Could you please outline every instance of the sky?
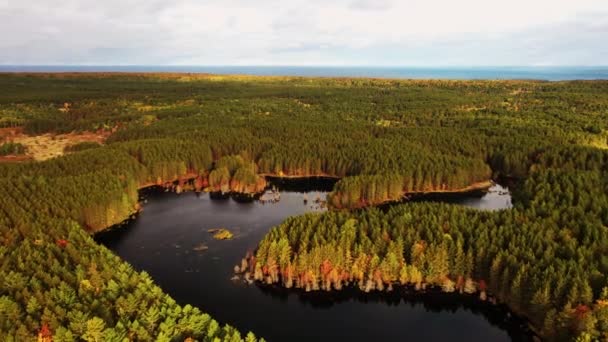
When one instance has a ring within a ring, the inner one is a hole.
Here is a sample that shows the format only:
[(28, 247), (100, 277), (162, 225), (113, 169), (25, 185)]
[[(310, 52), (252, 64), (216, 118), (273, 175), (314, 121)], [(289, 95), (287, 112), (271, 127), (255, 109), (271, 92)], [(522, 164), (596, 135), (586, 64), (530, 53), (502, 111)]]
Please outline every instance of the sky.
[(608, 65), (608, 0), (281, 0), (0, 0), (0, 64), (9, 65), (262, 65), (473, 66), (501, 66)]

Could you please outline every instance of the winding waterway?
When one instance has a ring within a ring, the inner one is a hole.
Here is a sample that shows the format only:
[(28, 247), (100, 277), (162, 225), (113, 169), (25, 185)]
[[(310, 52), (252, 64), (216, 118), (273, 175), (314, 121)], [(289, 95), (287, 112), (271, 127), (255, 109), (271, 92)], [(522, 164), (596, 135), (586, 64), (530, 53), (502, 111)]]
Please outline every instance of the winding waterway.
[[(324, 198), (329, 185), (323, 182), (277, 183), (282, 192), (278, 203), (240, 202), (230, 198), (212, 199), (209, 194), (184, 193), (179, 195), (154, 189), (143, 190), (142, 195), (146, 200), (143, 212), (134, 220), (123, 226), (99, 235), (95, 238), (138, 269), (147, 271), (161, 287), (181, 304), (191, 304), (200, 308), (221, 322), (230, 324), (242, 331), (252, 331), (270, 341), (363, 341), (414, 340), (441, 341), (445, 340), (492, 341), (527, 340), (529, 336), (519, 321), (506, 314), (504, 308), (479, 301), (473, 296), (437, 293), (411, 294), (398, 290), (389, 293), (364, 293), (354, 290), (312, 293), (246, 284), (241, 281), (232, 281), (233, 267), (247, 251), (252, 251), (271, 227), (280, 223), (287, 217), (313, 211), (324, 211), (314, 201), (317, 197)], [(444, 200), (482, 209), (498, 209), (510, 207), (511, 203), (507, 189), (495, 185), (486, 195), (449, 197)], [(228, 241), (216, 241), (206, 230), (220, 227), (228, 228), (235, 233), (235, 239)], [(304, 192), (309, 202), (304, 204)]]

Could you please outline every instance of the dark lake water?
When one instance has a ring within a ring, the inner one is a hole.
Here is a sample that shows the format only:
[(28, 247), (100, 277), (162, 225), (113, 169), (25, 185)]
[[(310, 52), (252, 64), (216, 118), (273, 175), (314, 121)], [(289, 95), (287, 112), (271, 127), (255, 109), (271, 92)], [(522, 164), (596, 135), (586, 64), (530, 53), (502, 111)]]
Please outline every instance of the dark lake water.
[[(123, 226), (97, 236), (99, 241), (138, 269), (147, 271), (161, 287), (181, 304), (193, 304), (223, 323), (228, 323), (243, 331), (252, 331), (270, 341), (394, 341), (412, 340), (441, 341), (445, 340), (492, 341), (526, 340), (528, 336), (517, 322), (506, 314), (503, 308), (479, 301), (476, 297), (437, 293), (421, 294), (405, 294), (403, 288), (392, 292), (365, 294), (359, 291), (305, 293), (300, 291), (264, 287), (231, 280), (233, 268), (248, 251), (252, 251), (270, 228), (282, 222), (286, 217), (312, 211), (323, 211), (310, 203), (318, 196), (323, 198), (327, 192), (293, 186), (282, 192), (279, 203), (263, 204), (256, 202), (243, 203), (230, 199), (213, 199), (207, 194), (183, 193), (179, 195), (160, 191), (146, 190), (142, 194), (148, 201), (138, 218)], [(497, 209), (510, 206), (509, 194), (494, 192), (483, 196), (455, 199), (450, 201), (485, 209)], [(235, 239), (228, 241), (215, 241), (207, 230), (220, 227), (228, 228), (235, 233)], [(308, 206), (303, 203), (304, 193), (299, 191), (305, 191), (309, 200)], [(209, 247), (204, 251), (193, 250), (202, 244)]]

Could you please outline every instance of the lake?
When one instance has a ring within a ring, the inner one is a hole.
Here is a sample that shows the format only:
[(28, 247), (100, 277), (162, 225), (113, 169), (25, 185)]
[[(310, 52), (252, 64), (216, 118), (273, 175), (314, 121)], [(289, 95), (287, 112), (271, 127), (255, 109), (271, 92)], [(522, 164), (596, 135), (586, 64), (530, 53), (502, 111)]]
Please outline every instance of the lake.
[(457, 79), (461, 80), (476, 79), (531, 79), (552, 81), (608, 79), (608, 66), (509, 66), (433, 67), (381, 66), (187, 66), (167, 65), (163, 66), (145, 65), (120, 66), (68, 65), (39, 66), (33, 65), (0, 65), (0, 72), (166, 72), (189, 73), (234, 74), (268, 76), (340, 77), (361, 77), (411, 79)]
[[(490, 341), (529, 340), (529, 336), (516, 319), (509, 317), (503, 307), (479, 301), (475, 296), (437, 293), (404, 293), (402, 289), (387, 293), (365, 293), (350, 289), (339, 292), (306, 292), (254, 285), (232, 280), (233, 268), (248, 251), (252, 251), (271, 227), (280, 223), (289, 216), (325, 210), (312, 203), (317, 197), (324, 198), (332, 181), (321, 182), (309, 181), (275, 183), (281, 190), (280, 202), (270, 204), (236, 201), (230, 198), (214, 199), (208, 194), (183, 193), (179, 195), (152, 188), (141, 192), (147, 202), (138, 218), (123, 226), (98, 235), (96, 239), (138, 269), (147, 271), (162, 288), (181, 304), (191, 304), (200, 308), (222, 323), (228, 323), (243, 331), (252, 331), (270, 341), (362, 341), (411, 340), (443, 341), (447, 340)], [(491, 193), (452, 200), (462, 204), (484, 209), (497, 209), (510, 207), (510, 197), (504, 188), (493, 187)], [(228, 228), (235, 233), (235, 239), (227, 241), (215, 241), (207, 230), (220, 227)], [(304, 193), (310, 201), (304, 205)]]

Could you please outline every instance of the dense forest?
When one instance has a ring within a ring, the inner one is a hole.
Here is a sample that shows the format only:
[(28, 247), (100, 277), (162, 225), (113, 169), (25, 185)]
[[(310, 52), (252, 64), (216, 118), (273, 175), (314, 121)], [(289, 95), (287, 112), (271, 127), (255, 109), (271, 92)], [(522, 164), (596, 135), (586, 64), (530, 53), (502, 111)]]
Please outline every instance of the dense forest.
[[(448, 291), (481, 292), (508, 304), (513, 311), (528, 317), (539, 332), (547, 339), (606, 338), (608, 333), (608, 242), (605, 231), (608, 224), (608, 82), (468, 81), (430, 81), (238, 77), (232, 76), (149, 74), (0, 74), (0, 125), (6, 129), (18, 127), (28, 134), (80, 132), (113, 132), (103, 146), (86, 142), (66, 149), (66, 156), (50, 160), (0, 164), (0, 340), (21, 340), (43, 336), (58, 341), (85, 340), (171, 340), (180, 339), (252, 341), (256, 336), (220, 324), (194, 307), (179, 305), (157, 287), (146, 273), (136, 271), (98, 244), (88, 235), (130, 218), (139, 208), (137, 189), (154, 184), (176, 184), (176, 192), (187, 183), (197, 190), (256, 193), (265, 188), (264, 176), (340, 176), (328, 200), (333, 212), (292, 218), (269, 233), (245, 268), (258, 280), (311, 289), (327, 289), (353, 285), (369, 291), (389, 288), (396, 284), (418, 287), (439, 286)], [(448, 205), (412, 203), (394, 206), (386, 212), (375, 208), (347, 211), (402, 198), (408, 192), (457, 191), (477, 186), (499, 175), (519, 180), (513, 210), (485, 213)]]

